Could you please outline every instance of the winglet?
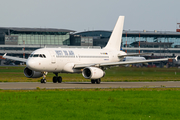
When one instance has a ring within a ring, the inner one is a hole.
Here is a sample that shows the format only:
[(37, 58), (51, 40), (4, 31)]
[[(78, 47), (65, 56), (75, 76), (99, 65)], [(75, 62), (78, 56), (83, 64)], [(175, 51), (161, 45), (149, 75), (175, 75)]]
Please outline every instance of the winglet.
[(177, 62), (178, 55), (174, 58)]
[(5, 57), (7, 53), (6, 53), (2, 56)]

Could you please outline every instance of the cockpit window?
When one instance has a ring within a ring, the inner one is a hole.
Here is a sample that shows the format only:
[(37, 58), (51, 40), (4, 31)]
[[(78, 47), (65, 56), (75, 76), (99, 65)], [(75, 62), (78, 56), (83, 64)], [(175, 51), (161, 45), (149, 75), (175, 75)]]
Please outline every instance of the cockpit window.
[(28, 57), (32, 57), (34, 55), (32, 54)]
[(42, 54), (41, 54), (38, 56), (43, 58)]
[(43, 54), (32, 54), (28, 57), (38, 57), (45, 58), (47, 57)]
[(38, 57), (40, 55), (38, 54), (34, 54), (33, 57)]
[(46, 58), (46, 57), (43, 53), (43, 57)]

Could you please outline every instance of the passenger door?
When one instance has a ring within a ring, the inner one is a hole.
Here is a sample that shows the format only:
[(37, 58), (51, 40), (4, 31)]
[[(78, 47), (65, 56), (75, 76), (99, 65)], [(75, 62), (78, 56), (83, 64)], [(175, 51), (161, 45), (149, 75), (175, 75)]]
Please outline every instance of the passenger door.
[(56, 56), (54, 51), (51, 50), (49, 51), (51, 55), (51, 63), (54, 64), (56, 63)]

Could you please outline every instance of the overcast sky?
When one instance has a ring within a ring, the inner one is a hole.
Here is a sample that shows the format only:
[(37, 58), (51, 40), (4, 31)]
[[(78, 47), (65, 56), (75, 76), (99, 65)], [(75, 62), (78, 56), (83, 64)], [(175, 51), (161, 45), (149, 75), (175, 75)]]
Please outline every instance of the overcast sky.
[(180, 21), (180, 0), (0, 0), (0, 27), (28, 27), (35, 28), (50, 28), (67, 29), (74, 30), (80, 32), (86, 30), (112, 30), (117, 20), (118, 16), (123, 15), (125, 16), (124, 30), (145, 30), (150, 31), (154, 30), (167, 31), (176, 31), (176, 23)]

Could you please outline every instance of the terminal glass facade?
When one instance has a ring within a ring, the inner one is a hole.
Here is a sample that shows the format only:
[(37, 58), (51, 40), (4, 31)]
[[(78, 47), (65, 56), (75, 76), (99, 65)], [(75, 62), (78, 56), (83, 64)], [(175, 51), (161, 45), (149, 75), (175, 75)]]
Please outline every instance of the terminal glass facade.
[[(180, 32), (176, 32), (160, 31), (126, 31), (124, 30), (123, 32), (121, 44), (121, 50), (122, 50), (128, 53), (141, 53), (143, 52), (152, 53), (157, 56), (171, 56), (180, 55)], [(108, 42), (112, 32), (110, 31), (87, 31), (83, 32), (77, 33), (75, 35), (83, 36), (87, 37), (89, 36), (93, 37), (93, 46), (101, 46), (101, 48), (105, 47)]]
[[(55, 32), (57, 33), (52, 32), (54, 33), (40, 32), (42, 33), (11, 33), (10, 37), (11, 36), (16, 36), (18, 38), (17, 43), (19, 45), (25, 44), (36, 45), (70, 45), (70, 37), (69, 33)], [(7, 37), (9, 37), (8, 35)]]
[(124, 47), (128, 46), (127, 47), (131, 48), (140, 47), (138, 46), (145, 48), (161, 48), (159, 47), (164, 48), (180, 48), (180, 33), (177, 37), (177, 35), (173, 36), (174, 35), (168, 36), (161, 36), (153, 35), (149, 36), (149, 35), (144, 36), (146, 35), (141, 36), (137, 35), (129, 35), (123, 34), (122, 41), (123, 48)]
[[(125, 31), (124, 29), (122, 37), (122, 47), (134, 48), (138, 48), (139, 46), (143, 48), (161, 48), (159, 47), (166, 48), (180, 48), (180, 33), (176, 32), (157, 31)], [(92, 36), (93, 38), (94, 43), (98, 43), (97, 45), (99, 45), (102, 43), (103, 47), (102, 45), (103, 48), (106, 44), (103, 43), (107, 43), (110, 37), (112, 32), (110, 31), (86, 31), (84, 32), (76, 33), (76, 35), (87, 36)], [(92, 44), (94, 45), (96, 46), (96, 44)]]
[(40, 28), (18, 28), (4, 27), (6, 28), (0, 27), (0, 45), (70, 45), (70, 33), (75, 31), (63, 29), (59, 29), (47, 28), (48, 29)]

